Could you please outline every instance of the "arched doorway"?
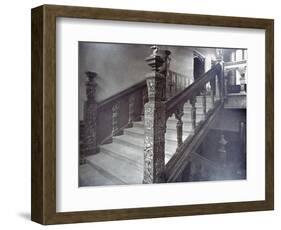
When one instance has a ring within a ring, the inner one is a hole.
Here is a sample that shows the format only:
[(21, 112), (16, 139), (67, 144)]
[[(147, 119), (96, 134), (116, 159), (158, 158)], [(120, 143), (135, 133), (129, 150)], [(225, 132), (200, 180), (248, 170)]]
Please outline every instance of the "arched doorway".
[(194, 81), (196, 81), (199, 77), (203, 75), (205, 71), (205, 57), (204, 57), (200, 54), (198, 52), (194, 51), (193, 54), (193, 71)]

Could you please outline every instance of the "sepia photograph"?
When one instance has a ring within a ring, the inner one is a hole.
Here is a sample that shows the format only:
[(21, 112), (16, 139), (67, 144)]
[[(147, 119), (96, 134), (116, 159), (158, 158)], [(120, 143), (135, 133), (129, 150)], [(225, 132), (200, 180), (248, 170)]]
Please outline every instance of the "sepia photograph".
[(88, 186), (98, 186), (207, 181), (230, 180), (243, 180), (247, 178), (246, 157), (246, 139), (247, 55), (247, 48), (195, 47), (160, 45), (83, 42), (78, 43), (79, 57), (79, 71), (78, 75), (79, 89), (79, 187)]

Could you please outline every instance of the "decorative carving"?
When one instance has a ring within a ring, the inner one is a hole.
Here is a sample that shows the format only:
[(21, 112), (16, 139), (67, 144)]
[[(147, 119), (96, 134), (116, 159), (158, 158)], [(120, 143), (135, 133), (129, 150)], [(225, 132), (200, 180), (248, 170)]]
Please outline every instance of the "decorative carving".
[(190, 99), (190, 103), (192, 107), (191, 110), (191, 117), (192, 129), (193, 133), (195, 133), (196, 125), (196, 96), (194, 96)]
[(115, 103), (112, 108), (112, 136), (120, 135), (119, 134), (119, 129), (118, 125), (119, 121), (120, 107), (120, 103), (119, 101)]
[(95, 79), (97, 75), (95, 72), (92, 72), (88, 71), (86, 73), (88, 80), (86, 83), (86, 94), (87, 98), (84, 104), (84, 139), (81, 148), (80, 162), (83, 163), (84, 161), (84, 156), (94, 154), (98, 153), (97, 152), (97, 140), (96, 131), (97, 109), (97, 104), (95, 99), (96, 85)]
[(128, 126), (131, 127), (133, 126), (133, 122), (135, 119), (135, 96), (133, 93), (131, 96), (130, 94), (129, 101), (129, 115)]
[(145, 130), (144, 153), (144, 176), (143, 183), (161, 183), (165, 181), (164, 168), (165, 170), (165, 125), (166, 121), (165, 116), (165, 108), (163, 102), (151, 103), (149, 102), (145, 104)]
[(177, 148), (179, 149), (183, 143), (182, 137), (183, 131), (183, 124), (182, 117), (184, 114), (183, 110), (183, 106), (181, 106), (177, 108), (175, 112), (175, 117), (177, 120)]
[(164, 84), (165, 76), (161, 73), (163, 73), (162, 65), (164, 62), (163, 56), (159, 55), (161, 53), (157, 47), (153, 46), (153, 52), (146, 60), (149, 66), (151, 66), (152, 70), (147, 76), (148, 101), (144, 107), (144, 123), (145, 127), (144, 156), (144, 174), (143, 183), (160, 183), (165, 181), (164, 168), (165, 170), (165, 125), (166, 121), (165, 106), (162, 95)]
[(223, 133), (220, 137), (219, 143), (218, 154), (219, 152), (219, 157), (222, 163), (223, 167), (226, 167), (227, 154), (226, 149), (225, 147), (228, 142), (225, 139)]
[(141, 115), (144, 116), (144, 106), (145, 104), (148, 100), (148, 93), (147, 86), (143, 89), (142, 94), (142, 108)]

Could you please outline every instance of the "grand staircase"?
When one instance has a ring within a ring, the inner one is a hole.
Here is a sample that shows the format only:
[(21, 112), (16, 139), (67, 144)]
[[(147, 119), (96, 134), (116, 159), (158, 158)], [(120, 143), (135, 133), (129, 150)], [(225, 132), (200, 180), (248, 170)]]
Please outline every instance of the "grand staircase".
[[(87, 156), (85, 159), (85, 164), (81, 164), (79, 168), (79, 186), (117, 185), (128, 184), (141, 184), (143, 179), (144, 143), (144, 122), (143, 119), (141, 121), (133, 122), (133, 126), (129, 128), (125, 128), (122, 135), (113, 136), (112, 143), (100, 145), (98, 154)], [(177, 119), (173, 116), (168, 119), (167, 124), (165, 138), (165, 163), (168, 162), (176, 151), (177, 145), (177, 133), (176, 129)], [(189, 103), (185, 103), (184, 108), (184, 114), (182, 119), (183, 123), (183, 139), (185, 139), (192, 133), (191, 122), (191, 106)], [(204, 119), (204, 116), (202, 102), (202, 96), (197, 96), (196, 101), (196, 122), (198, 123)], [(206, 107), (207, 111), (212, 108), (211, 96), (206, 96)]]

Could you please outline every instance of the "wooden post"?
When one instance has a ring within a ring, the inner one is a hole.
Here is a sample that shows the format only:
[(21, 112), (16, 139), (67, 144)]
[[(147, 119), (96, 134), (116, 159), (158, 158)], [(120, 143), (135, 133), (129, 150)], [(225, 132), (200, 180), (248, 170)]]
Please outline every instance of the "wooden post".
[(88, 155), (96, 154), (97, 152), (97, 135), (96, 131), (97, 109), (97, 104), (95, 99), (96, 85), (95, 79), (97, 75), (97, 73), (93, 72), (86, 72), (86, 73), (88, 80), (86, 83), (86, 93), (87, 99), (84, 104), (84, 138), (80, 154), (80, 163), (84, 163), (84, 157)]
[(204, 86), (202, 92), (202, 99), (203, 113), (204, 119), (206, 119), (207, 115), (207, 109), (206, 94), (206, 86)]
[(129, 114), (128, 127), (132, 127), (133, 126), (133, 122), (135, 119), (135, 96), (133, 93), (131, 96), (130, 94), (129, 101)]
[(118, 100), (112, 107), (112, 136), (116, 136), (122, 134), (119, 131), (119, 123), (120, 107), (120, 103)]
[(182, 137), (183, 133), (183, 124), (182, 117), (184, 114), (183, 110), (183, 106), (179, 106), (176, 110), (175, 115), (176, 120), (177, 118), (177, 127), (176, 125), (177, 129), (177, 149), (179, 149), (183, 143)]
[(144, 125), (145, 130), (144, 147), (144, 174), (143, 183), (149, 184), (152, 183), (158, 183), (165, 182), (165, 176), (164, 172), (165, 168), (165, 137), (166, 115), (165, 103), (162, 100), (162, 95), (164, 84), (163, 84), (165, 76), (159, 71), (163, 64), (165, 55), (155, 46), (152, 46), (153, 52), (146, 60), (148, 64), (153, 70), (149, 73), (148, 73), (146, 77), (148, 92), (148, 97), (149, 101), (145, 104)]
[(193, 96), (191, 100), (190, 98), (190, 103), (192, 107), (191, 110), (191, 115), (192, 131), (194, 135), (196, 128), (196, 96)]
[(211, 87), (210, 91), (211, 93), (211, 102), (212, 108), (214, 108), (215, 102), (215, 93), (213, 88)]

